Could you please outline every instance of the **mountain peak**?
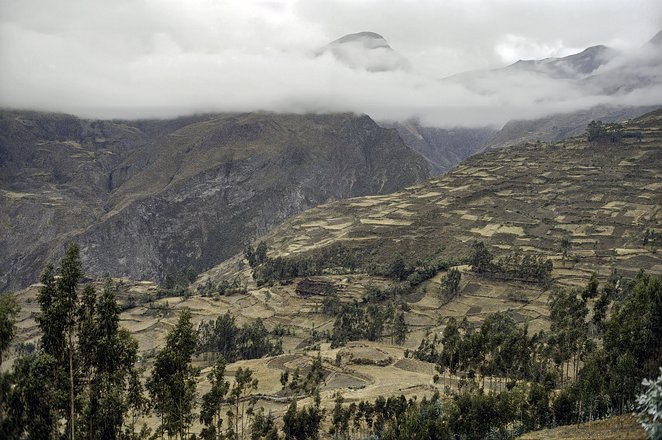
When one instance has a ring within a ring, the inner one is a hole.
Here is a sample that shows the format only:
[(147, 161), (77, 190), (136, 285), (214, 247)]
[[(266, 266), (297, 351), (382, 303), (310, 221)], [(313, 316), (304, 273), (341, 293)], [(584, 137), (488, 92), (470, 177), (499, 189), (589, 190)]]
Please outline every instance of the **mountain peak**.
[(330, 43), (330, 45), (338, 45), (356, 43), (362, 44), (364, 46), (371, 49), (382, 48), (392, 50), (392, 49), (384, 37), (378, 33), (366, 31), (348, 34)]
[(649, 43), (656, 46), (662, 46), (662, 30), (661, 30), (654, 36), (649, 40)]
[(328, 52), (332, 53), (340, 62), (354, 69), (358, 68), (373, 72), (396, 71), (394, 70), (408, 69), (409, 62), (392, 48), (384, 37), (378, 33), (366, 31), (349, 34), (331, 42), (318, 51), (318, 55)]

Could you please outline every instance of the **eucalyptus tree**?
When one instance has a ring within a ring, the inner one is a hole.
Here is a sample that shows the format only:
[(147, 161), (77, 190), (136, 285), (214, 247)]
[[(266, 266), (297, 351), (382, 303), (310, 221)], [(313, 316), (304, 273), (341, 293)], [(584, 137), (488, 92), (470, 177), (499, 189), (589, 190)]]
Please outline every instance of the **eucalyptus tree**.
[(75, 356), (79, 309), (78, 285), (83, 272), (79, 252), (78, 244), (72, 244), (67, 249), (56, 272), (51, 264), (47, 265), (41, 277), (42, 286), (37, 297), (41, 307), (41, 315), (36, 319), (42, 332), (42, 345), (44, 352), (50, 355), (57, 360), (60, 367), (65, 363), (68, 377), (68, 408), (63, 408), (70, 439), (74, 440), (76, 431), (76, 413), (75, 404), (76, 400), (77, 374), (74, 363)]
[(202, 396), (202, 404), (200, 414), (200, 422), (205, 425), (201, 433), (201, 438), (209, 440), (215, 440), (221, 438), (222, 430), (222, 410), (223, 406), (226, 402), (226, 398), (229, 388), (229, 382), (225, 380), (225, 374), (226, 362), (223, 357), (219, 357), (214, 364), (208, 376), (211, 386), (210, 390)]
[(195, 397), (197, 375), (199, 371), (190, 364), (196, 347), (197, 334), (193, 326), (191, 312), (186, 308), (181, 313), (175, 327), (167, 334), (165, 347), (157, 355), (151, 375), (147, 382), (147, 388), (152, 399), (154, 407), (161, 420), (160, 433), (166, 432), (171, 436), (175, 435), (182, 439), (186, 438), (188, 429), (192, 422)]

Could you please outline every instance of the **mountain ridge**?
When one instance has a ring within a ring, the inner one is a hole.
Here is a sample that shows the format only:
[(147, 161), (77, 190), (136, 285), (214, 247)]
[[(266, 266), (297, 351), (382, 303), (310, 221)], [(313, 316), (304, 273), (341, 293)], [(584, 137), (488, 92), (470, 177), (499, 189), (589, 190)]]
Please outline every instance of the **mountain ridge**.
[[(320, 203), (339, 198), (393, 191), (428, 176), (424, 161), (404, 145), (395, 131), (382, 128), (368, 117), (349, 114), (323, 115), (230, 114), (200, 116), (182, 120), (122, 122), (84, 120), (69, 116), (3, 112), (0, 121), (0, 172), (3, 215), (0, 221), (9, 232), (0, 243), (5, 258), (2, 262), (2, 288), (14, 288), (32, 283), (46, 261), (56, 258), (66, 241), (80, 240), (83, 258), (93, 272), (159, 280), (167, 273), (191, 265), (199, 271), (240, 250), (249, 238), (259, 236), (289, 216)], [(35, 229), (42, 231), (36, 239), (30, 239)]]

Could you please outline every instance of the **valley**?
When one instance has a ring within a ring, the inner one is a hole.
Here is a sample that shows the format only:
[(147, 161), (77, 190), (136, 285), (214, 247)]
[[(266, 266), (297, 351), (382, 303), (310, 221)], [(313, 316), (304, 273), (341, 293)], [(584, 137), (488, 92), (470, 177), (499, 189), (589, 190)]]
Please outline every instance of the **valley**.
[[(621, 142), (589, 142), (583, 136), (550, 143), (524, 143), (475, 155), (449, 173), (386, 195), (361, 197), (326, 203), (297, 215), (263, 236), (268, 258), (296, 262), (328, 255), (353, 255), (354, 270), (332, 265), (317, 275), (288, 277), (257, 286), (249, 263), (241, 253), (200, 275), (183, 295), (166, 292), (154, 282), (116, 278), (118, 298), (123, 307), (119, 323), (137, 339), (141, 365), (149, 372), (169, 330), (175, 329), (180, 312), (189, 310), (195, 326), (229, 312), (241, 326), (261, 320), (271, 334), (280, 334), (283, 354), (229, 363), (225, 374), (231, 377), (241, 368), (249, 368), (257, 379), (256, 406), (266, 408), (280, 424), (294, 399), (300, 407), (315, 405), (312, 394), (287, 391), (280, 381), (284, 373), (300, 372), (305, 377), (319, 355), (322, 379), (318, 389), (322, 407), (327, 415), (323, 431), (331, 428), (330, 416), (339, 392), (345, 404), (376, 400), (383, 396), (404, 396), (409, 399), (461, 391), (468, 377), (439, 370), (437, 364), (415, 358), (422, 339), (443, 334), (451, 319), (476, 330), (495, 313), (504, 312), (518, 325), (526, 325), (529, 333), (550, 332), (550, 301), (557, 288), (584, 288), (593, 272), (605, 286), (612, 275), (633, 278), (641, 270), (659, 276), (662, 272), (657, 242), (645, 242), (646, 231), (659, 232), (662, 218), (662, 150), (662, 111), (656, 111), (626, 123)], [(393, 306), (403, 313), (408, 331), (401, 345), (393, 342), (395, 328), (388, 321), (377, 340), (348, 341), (336, 347), (330, 339), (339, 316), (325, 311), (325, 295), (301, 295), (297, 289), (304, 279), (333, 286), (339, 304), (366, 303), (368, 292), (399, 285), (387, 272), (397, 258), (408, 267), (420, 267), (426, 261), (456, 261), (449, 266), (462, 274), (456, 294), (449, 299), (441, 295), (448, 270), (436, 270), (432, 277), (376, 303), (377, 311)], [(474, 242), (483, 241), (497, 258), (514, 252), (540, 256), (553, 262), (550, 284), (480, 275), (468, 263)], [(40, 336), (34, 317), (39, 316), (38, 284), (19, 292), (18, 343), (36, 343)], [(192, 363), (201, 369), (196, 384), (199, 397), (211, 387), (206, 378), (214, 357), (209, 353), (198, 353)], [(244, 288), (247, 293), (220, 295), (215, 286), (232, 279)], [(503, 391), (502, 378), (483, 373), (480, 378), (486, 390)], [(154, 429), (159, 423), (153, 416), (145, 421)], [(626, 429), (639, 439), (636, 429), (631, 427)], [(192, 426), (194, 431), (202, 428), (196, 421)]]

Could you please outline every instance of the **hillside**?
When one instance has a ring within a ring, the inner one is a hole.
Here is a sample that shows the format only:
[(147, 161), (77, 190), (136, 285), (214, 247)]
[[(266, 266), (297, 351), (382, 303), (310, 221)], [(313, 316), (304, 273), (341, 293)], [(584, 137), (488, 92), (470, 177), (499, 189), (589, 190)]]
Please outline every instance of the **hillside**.
[(244, 245), (293, 215), (318, 204), (347, 197), (389, 193), (429, 176), (425, 162), (403, 144), (395, 131), (378, 127), (369, 117), (346, 114), (310, 116), (260, 114), (208, 115), (161, 121), (92, 121), (71, 116), (24, 112), (3, 112), (0, 117), (0, 221), (6, 233), (1, 236), (0, 290), (23, 287), (36, 280), (45, 263), (61, 254), (64, 243), (75, 239), (82, 244), (84, 260), (91, 273), (156, 280), (190, 266), (197, 273), (239, 252)]
[(436, 254), (450, 258), (467, 255), (469, 244), (474, 240), (484, 240), (494, 248), (504, 251), (517, 247), (526, 252), (535, 252), (559, 260), (559, 245), (564, 238), (570, 239), (573, 256), (577, 259), (573, 272), (558, 264), (554, 272), (561, 282), (573, 282), (573, 274), (598, 270), (604, 275), (615, 268), (631, 274), (641, 268), (658, 272), (662, 270), (658, 256), (651, 247), (641, 244), (645, 229), (659, 230), (662, 218), (661, 149), (662, 111), (657, 111), (632, 121), (625, 131), (643, 138), (625, 137), (621, 143), (588, 143), (583, 136), (554, 143), (526, 143), (473, 156), (449, 173), (390, 195), (351, 199), (321, 206), (288, 221), (265, 238), (274, 255), (293, 257), (315, 252), (334, 243), (350, 249), (366, 250), (367, 258), (377, 263), (389, 263), (397, 254), (407, 259), (419, 259)]
[[(328, 432), (335, 397), (340, 391), (346, 404), (403, 394), (406, 398), (429, 396), (436, 391), (450, 393), (467, 385), (464, 374), (452, 374), (412, 355), (427, 336), (441, 335), (452, 317), (476, 330), (496, 312), (503, 312), (531, 333), (550, 329), (549, 301), (555, 290), (531, 280), (489, 278), (474, 272), (466, 265), (455, 265), (462, 277), (455, 297), (444, 299), (440, 294), (447, 271), (444, 267), (414, 288), (393, 294), (396, 310), (401, 310), (408, 330), (401, 344), (394, 344), (394, 324), (387, 322), (380, 337), (374, 340), (359, 339), (335, 346), (328, 339), (335, 334), (339, 316), (330, 311), (324, 289), (333, 285), (338, 305), (368, 307), (375, 300), (373, 313), (379, 315), (387, 309), (386, 301), (366, 299), (377, 290), (387, 292), (394, 280), (362, 267), (385, 268), (400, 256), (408, 264), (431, 256), (447, 261), (465, 259), (474, 240), (484, 241), (492, 252), (502, 255), (516, 247), (528, 255), (540, 254), (553, 261), (551, 286), (585, 286), (591, 272), (598, 272), (601, 284), (614, 269), (629, 278), (641, 269), (657, 274), (662, 273), (662, 261), (654, 243), (643, 244), (644, 230), (660, 231), (661, 209), (662, 111), (656, 111), (629, 123), (622, 142), (589, 142), (581, 137), (555, 143), (523, 144), (478, 154), (448, 174), (385, 196), (360, 197), (321, 205), (292, 218), (265, 236), (271, 258), (279, 256), (294, 262), (307, 257), (355, 254), (358, 271), (330, 270), (307, 279), (297, 277), (257, 286), (245, 259), (240, 254), (200, 276), (188, 295), (171, 297), (152, 282), (117, 279), (119, 301), (124, 305), (120, 323), (137, 339), (142, 366), (149, 370), (181, 311), (190, 309), (195, 326), (229, 312), (239, 325), (262, 322), (269, 334), (282, 340), (282, 355), (230, 362), (226, 373), (232, 378), (240, 368), (250, 368), (258, 380), (257, 405), (272, 413), (280, 424), (290, 402), (296, 399), (300, 407), (314, 402), (307, 392), (294, 392), (280, 383), (284, 375), (300, 371), (302, 379), (312, 370), (318, 355), (321, 362), (320, 405), (328, 411), (322, 432)], [(18, 293), (20, 305), (18, 343), (35, 343), (40, 336), (34, 319), (39, 313), (36, 284)], [(200, 396), (210, 388), (207, 377), (213, 357), (207, 352), (195, 356), (194, 365), (201, 368), (197, 388)], [(567, 436), (568, 428), (559, 428), (558, 433), (530, 433), (528, 438), (584, 438), (575, 431)], [(501, 378), (482, 374), (482, 382), (487, 390), (504, 391)], [(222, 283), (237, 280), (246, 293), (219, 293)], [(565, 257), (559, 245), (564, 238), (571, 243)], [(623, 432), (639, 434), (629, 421)], [(146, 422), (153, 427), (159, 423), (153, 416)], [(11, 368), (12, 357), (2, 368)]]
[(515, 120), (507, 122), (486, 144), (487, 148), (496, 148), (526, 142), (534, 142), (539, 141), (552, 142), (571, 137), (579, 136), (585, 133), (587, 125), (593, 120), (605, 122), (621, 122), (643, 115), (656, 109), (658, 107), (611, 107), (599, 106), (586, 110), (552, 115), (542, 118), (527, 120)]
[(567, 426), (528, 433), (519, 438), (523, 440), (590, 440), (594, 439), (609, 440), (644, 440), (648, 438), (635, 417), (629, 415), (614, 417), (609, 419), (591, 422), (577, 425)]
[(399, 122), (395, 123), (381, 123), (382, 126), (396, 129), (406, 145), (416, 151), (424, 157), (430, 166), (432, 177), (448, 172), (468, 157), (484, 149), (499, 131), (493, 128), (487, 127), (470, 128), (464, 127), (449, 128), (427, 127), (415, 122)]

